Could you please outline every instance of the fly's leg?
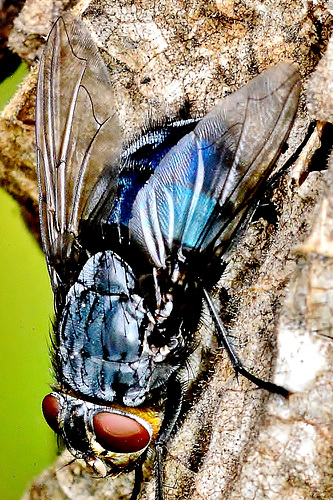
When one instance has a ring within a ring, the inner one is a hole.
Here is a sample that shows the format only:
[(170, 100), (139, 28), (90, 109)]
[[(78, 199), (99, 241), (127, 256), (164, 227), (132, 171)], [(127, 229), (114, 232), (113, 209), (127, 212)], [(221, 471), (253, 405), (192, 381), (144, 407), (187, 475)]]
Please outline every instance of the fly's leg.
[(137, 500), (138, 497), (140, 492), (143, 479), (143, 475), (142, 466), (143, 461), (141, 458), (138, 464), (135, 468), (135, 478), (134, 485), (130, 499), (131, 500)]
[(164, 496), (163, 494), (164, 480), (164, 462), (166, 447), (176, 427), (179, 416), (181, 411), (185, 389), (184, 390), (184, 385), (175, 375), (168, 383), (164, 417), (160, 431), (156, 441), (155, 450), (155, 461), (154, 465), (155, 485), (155, 500), (163, 500)]
[(207, 305), (212, 318), (216, 327), (216, 334), (218, 339), (219, 345), (222, 345), (226, 350), (236, 374), (236, 375), (241, 374), (260, 388), (264, 389), (270, 392), (276, 393), (286, 397), (290, 394), (289, 391), (282, 387), (270, 382), (264, 381), (255, 376), (245, 369), (235, 352), (229, 341), (226, 330), (215, 308), (211, 298), (206, 289), (203, 290), (204, 295), (204, 299)]
[(154, 471), (155, 479), (155, 500), (163, 500), (164, 496), (163, 492), (164, 480), (164, 459), (165, 443), (156, 443)]

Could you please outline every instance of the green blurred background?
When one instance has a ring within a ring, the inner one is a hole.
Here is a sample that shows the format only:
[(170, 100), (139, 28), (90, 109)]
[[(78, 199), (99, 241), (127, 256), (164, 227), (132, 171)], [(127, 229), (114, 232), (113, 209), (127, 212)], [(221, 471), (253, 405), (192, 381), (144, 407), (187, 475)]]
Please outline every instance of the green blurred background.
[[(6, 500), (19, 500), (32, 479), (54, 460), (56, 452), (56, 440), (51, 430), (47, 427), (41, 412), (41, 400), (48, 392), (51, 381), (49, 353), (48, 354), (50, 322), (52, 315), (53, 299), (43, 254), (34, 238), (26, 227), (21, 216), (19, 205), (6, 193), (0, 188), (0, 376), (1, 398), (0, 451), (0, 498)], [(27, 73), (27, 68), (22, 64), (15, 74), (0, 84), (0, 111), (4, 107), (14, 93), (18, 85)]]

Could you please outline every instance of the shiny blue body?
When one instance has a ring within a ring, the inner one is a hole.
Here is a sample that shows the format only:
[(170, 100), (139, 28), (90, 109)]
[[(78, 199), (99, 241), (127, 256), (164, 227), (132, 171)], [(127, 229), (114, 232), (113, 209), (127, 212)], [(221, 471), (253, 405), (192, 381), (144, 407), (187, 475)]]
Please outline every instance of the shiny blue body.
[[(52, 394), (45, 397), (44, 414), (51, 427), (62, 436), (68, 449), (76, 458), (83, 458), (104, 475), (131, 466), (146, 449), (149, 439), (142, 448), (135, 446), (119, 458), (110, 445), (117, 432), (105, 422), (117, 422), (126, 431), (128, 420), (136, 420), (141, 438), (154, 435), (148, 419), (135, 417), (129, 408), (149, 405), (164, 406), (165, 415), (157, 438), (156, 499), (162, 500), (162, 452), (175, 427), (182, 406), (183, 396), (190, 378), (189, 360), (197, 345), (196, 332), (204, 299), (218, 329), (223, 330), (208, 292), (220, 277), (221, 257), (267, 178), (289, 132), (297, 107), (301, 81), (297, 70), (288, 63), (269, 69), (218, 104), (203, 119), (168, 122), (147, 131), (124, 150), (108, 71), (85, 25), (72, 15), (57, 21), (49, 36), (41, 61), (37, 88), (36, 115), (37, 171), (39, 184), (41, 233), (45, 255), (55, 296), (56, 316), (53, 341), (54, 350), (53, 361), (57, 384)], [(227, 341), (221, 339), (239, 373), (240, 366)]]

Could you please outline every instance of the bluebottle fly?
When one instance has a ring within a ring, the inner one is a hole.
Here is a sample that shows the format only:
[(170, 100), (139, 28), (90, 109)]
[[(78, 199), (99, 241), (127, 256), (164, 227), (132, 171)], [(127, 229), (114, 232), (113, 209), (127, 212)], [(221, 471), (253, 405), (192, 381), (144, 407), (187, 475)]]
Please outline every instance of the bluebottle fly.
[(201, 314), (202, 302), (206, 303), (215, 324), (219, 343), (226, 348), (236, 372), (244, 375), (261, 387), (284, 394), (284, 389), (258, 379), (244, 368), (233, 351), (209, 294), (219, 275), (222, 255), (268, 176), (291, 128), (297, 107), (300, 84), (299, 74), (291, 64), (283, 63), (265, 71), (244, 87), (220, 102), (201, 120), (175, 121), (153, 128), (124, 149), (107, 69), (85, 25), (73, 16), (58, 19), (51, 31), (40, 62), (36, 106), (37, 167), (40, 197), (40, 217), (42, 241), (55, 298), (54, 349), (53, 360), (56, 382), (53, 392), (44, 398), (43, 411), (47, 422), (62, 438), (73, 457), (83, 459), (101, 476), (136, 469), (136, 479), (132, 498), (136, 498), (140, 488), (140, 467), (150, 443), (155, 442), (156, 499), (163, 499), (163, 462), (164, 448), (176, 426), (186, 386), (181, 374), (196, 347), (195, 334)]

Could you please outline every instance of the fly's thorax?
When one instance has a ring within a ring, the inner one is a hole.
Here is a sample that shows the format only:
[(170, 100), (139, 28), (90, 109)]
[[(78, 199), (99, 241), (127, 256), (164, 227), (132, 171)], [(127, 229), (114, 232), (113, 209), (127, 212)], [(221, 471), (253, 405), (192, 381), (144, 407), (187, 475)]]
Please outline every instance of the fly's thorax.
[[(153, 269), (150, 289), (144, 290), (138, 286), (139, 280), (129, 265), (119, 256), (112, 251), (98, 252), (89, 259), (83, 267), (76, 282), (69, 290), (57, 329), (58, 346), (56, 364), (59, 383), (70, 393), (78, 393), (87, 398), (95, 398), (109, 403), (118, 403), (135, 408), (144, 403), (158, 386), (164, 386), (170, 376), (179, 366), (182, 361), (179, 355), (184, 345), (182, 332), (181, 298), (178, 294), (175, 305), (174, 296), (175, 284), (170, 289), (164, 281), (161, 287), (159, 278)], [(152, 306), (146, 299), (147, 295), (153, 297)]]
[(135, 277), (130, 267), (114, 251), (98, 252), (88, 260), (80, 272), (77, 282), (70, 288), (58, 327), (58, 360), (61, 382), (72, 390), (89, 397), (93, 397), (112, 403), (124, 389), (145, 385), (145, 375), (149, 370), (149, 357), (141, 351), (140, 326), (145, 316), (143, 301), (134, 291)]
[(145, 452), (151, 441), (156, 438), (161, 424), (161, 412), (157, 407), (131, 408), (122, 408), (116, 405), (111, 407), (88, 402), (60, 392), (53, 392), (45, 397), (43, 401), (43, 411), (45, 419), (53, 430), (61, 436), (71, 454), (78, 459), (83, 459), (94, 468), (96, 472), (103, 476), (117, 471), (117, 469), (128, 469)]

